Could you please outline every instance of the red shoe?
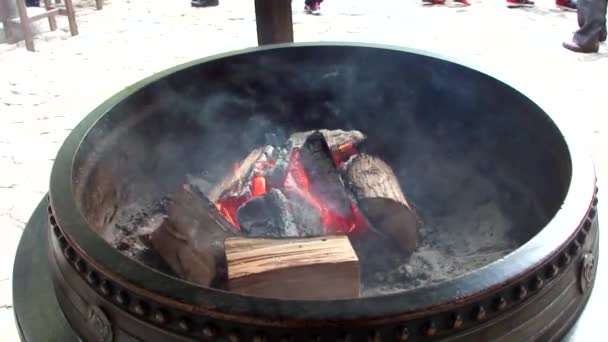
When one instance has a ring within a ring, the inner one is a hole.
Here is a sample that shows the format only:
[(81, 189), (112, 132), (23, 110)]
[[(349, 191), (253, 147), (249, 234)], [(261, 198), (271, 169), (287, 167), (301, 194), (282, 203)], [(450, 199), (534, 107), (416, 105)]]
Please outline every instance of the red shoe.
[(455, 3), (458, 3), (462, 5), (463, 6), (470, 6), (471, 4), (466, 0), (454, 0)]
[(532, 1), (528, 0), (507, 0), (507, 7), (510, 8), (527, 8), (532, 7), (536, 4)]
[(316, 2), (312, 5), (305, 5), (305, 11), (307, 14), (316, 15), (320, 15), (321, 13), (320, 2)]
[(422, 0), (423, 5), (427, 6), (436, 5), (443, 5), (445, 4), (445, 0)]
[(556, 0), (556, 6), (561, 9), (567, 11), (577, 11), (577, 2), (573, 0)]

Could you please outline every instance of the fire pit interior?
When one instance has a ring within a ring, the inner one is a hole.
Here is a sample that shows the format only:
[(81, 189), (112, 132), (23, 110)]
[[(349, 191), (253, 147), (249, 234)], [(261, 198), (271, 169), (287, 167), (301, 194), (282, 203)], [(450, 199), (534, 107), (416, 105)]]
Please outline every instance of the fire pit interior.
[(376, 296), (427, 286), (471, 272), (505, 256), (527, 242), (547, 224), (559, 208), (568, 189), (571, 168), (566, 147), (556, 127), (529, 99), (486, 75), (443, 60), (411, 54), (396, 55), (391, 50), (333, 46), (270, 49), (209, 61), (161, 78), (116, 105), (84, 138), (74, 162), (73, 188), (82, 213), (91, 227), (116, 249), (147, 266), (197, 284), (254, 296), (305, 299)]

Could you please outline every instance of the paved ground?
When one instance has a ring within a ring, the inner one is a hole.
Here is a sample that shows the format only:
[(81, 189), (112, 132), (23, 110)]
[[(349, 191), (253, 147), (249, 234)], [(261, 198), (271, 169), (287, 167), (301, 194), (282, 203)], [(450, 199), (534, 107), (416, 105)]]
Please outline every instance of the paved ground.
[[(100, 101), (144, 76), (172, 65), (206, 55), (256, 45), (253, 1), (223, 0), (220, 7), (209, 9), (193, 9), (186, 1), (136, 0), (115, 0), (99, 12), (94, 11), (93, 0), (77, 1), (80, 36), (69, 38), (66, 19), (62, 18), (59, 31), (42, 35), (36, 43), (37, 53), (27, 52), (22, 45), (0, 44), (0, 226), (2, 230), (0, 249), (0, 331), (1, 341), (18, 341), (12, 320), (11, 279), (13, 260), (18, 241), (29, 215), (47, 190), (48, 178), (55, 153), (72, 127)], [(561, 40), (570, 36), (576, 25), (576, 14), (556, 10), (550, 0), (540, 0), (536, 9), (522, 10), (507, 10), (502, 0), (474, 1), (470, 8), (423, 8), (414, 0), (385, 0), (369, 1), (327, 0), (321, 18), (303, 15), (299, 1), (293, 3), (296, 41), (343, 40), (393, 44), (430, 50), (481, 66), (506, 80), (529, 95), (593, 149), (601, 181), (608, 170), (608, 158), (599, 153), (606, 145), (606, 121), (601, 114), (607, 114), (605, 77), (608, 73), (608, 46), (603, 45), (599, 54), (577, 55), (560, 48)]]

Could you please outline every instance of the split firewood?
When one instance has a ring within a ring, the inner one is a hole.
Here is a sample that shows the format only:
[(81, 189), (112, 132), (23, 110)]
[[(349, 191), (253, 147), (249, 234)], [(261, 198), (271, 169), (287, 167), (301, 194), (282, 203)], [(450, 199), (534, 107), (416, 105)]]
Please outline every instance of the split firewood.
[(379, 158), (365, 154), (360, 154), (352, 159), (344, 168), (343, 177), (347, 186), (355, 197), (360, 210), (375, 228), (394, 239), (403, 251), (410, 253), (416, 249), (418, 229), (421, 223), (413, 208), (409, 203), (403, 193), (398, 180), (391, 167)]
[(352, 212), (351, 201), (340, 176), (339, 172), (333, 159), (332, 154), (323, 134), (318, 131), (308, 136), (301, 149), (301, 159), (303, 167), (307, 174), (310, 184), (310, 193), (325, 206), (329, 210), (342, 217), (349, 217)]
[(228, 267), (228, 286), (230, 291), (246, 295), (261, 297), (284, 299), (313, 300), (357, 298), (360, 290), (359, 262), (347, 236), (329, 236), (327, 237), (300, 239), (267, 239), (238, 237), (225, 239), (226, 258)]
[(238, 235), (230, 223), (222, 216), (215, 206), (195, 185), (185, 184), (179, 188), (174, 197), (173, 203), (168, 210), (168, 220), (170, 224), (158, 229), (152, 236), (152, 245), (181, 278), (207, 287), (217, 278), (225, 274), (225, 263), (223, 247), (225, 238)]
[(321, 133), (324, 137), (330, 149), (334, 151), (342, 146), (351, 144), (354, 147), (358, 146), (366, 140), (366, 136), (362, 132), (355, 130), (346, 131), (339, 129), (333, 130), (322, 129), (315, 131), (297, 132), (292, 134), (289, 138), (289, 142), (293, 147), (301, 147), (309, 136), (317, 132)]
[(192, 247), (188, 237), (179, 233), (167, 219), (151, 235), (151, 242), (154, 249), (169, 265), (173, 271), (183, 279), (208, 287), (216, 276), (216, 262), (213, 256), (209, 257), (207, 253), (200, 254)]
[(248, 154), (248, 156), (240, 162), (233, 172), (228, 172), (228, 175), (221, 180), (209, 193), (208, 196), (209, 200), (215, 203), (222, 198), (226, 197), (232, 192), (242, 188), (242, 182), (247, 179), (249, 175), (255, 167), (255, 165), (260, 159), (264, 153), (264, 148), (256, 148)]

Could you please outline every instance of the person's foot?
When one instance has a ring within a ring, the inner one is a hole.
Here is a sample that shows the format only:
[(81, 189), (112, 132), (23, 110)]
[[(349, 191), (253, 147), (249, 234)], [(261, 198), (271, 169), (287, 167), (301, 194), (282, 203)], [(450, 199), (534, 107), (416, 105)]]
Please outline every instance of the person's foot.
[(311, 5), (305, 5), (305, 11), (307, 14), (316, 15), (320, 15), (321, 13), (320, 2), (315, 2)]
[(584, 46), (580, 45), (573, 40), (570, 41), (562, 42), (562, 46), (567, 49), (574, 52), (581, 53), (594, 53), (598, 52), (599, 48), (599, 43), (596, 43), (589, 46)]
[(445, 0), (422, 0), (423, 5), (431, 6), (432, 5), (443, 5), (445, 4)]
[(561, 9), (567, 11), (576, 11), (577, 9), (577, 2), (574, 0), (556, 0), (556, 6)]
[(191, 0), (191, 5), (194, 7), (205, 7), (218, 6), (219, 4), (219, 0)]
[(507, 7), (510, 8), (525, 8), (532, 7), (535, 5), (534, 1), (528, 0), (507, 0)]
[(464, 6), (468, 6), (472, 5), (467, 1), (469, 0), (454, 0), (454, 2)]

